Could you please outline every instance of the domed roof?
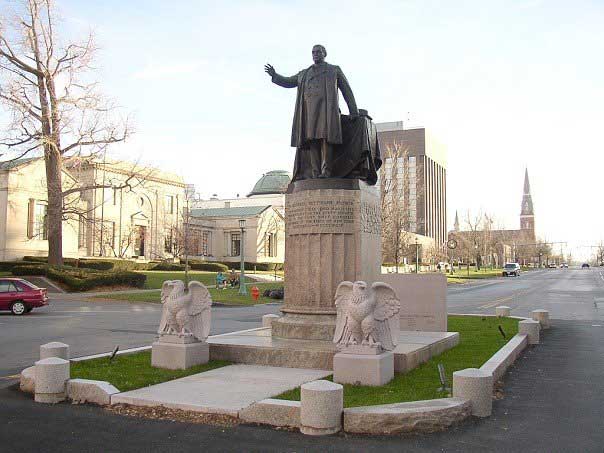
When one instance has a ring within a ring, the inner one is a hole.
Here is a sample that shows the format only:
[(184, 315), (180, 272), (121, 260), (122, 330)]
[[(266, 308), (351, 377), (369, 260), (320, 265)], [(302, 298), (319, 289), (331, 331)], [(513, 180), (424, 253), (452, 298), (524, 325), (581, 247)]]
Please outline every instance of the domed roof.
[(270, 171), (266, 173), (257, 181), (252, 190), (248, 195), (248, 197), (256, 195), (275, 194), (280, 194), (285, 193), (288, 185), (291, 181), (291, 178), (288, 172), (283, 170), (277, 170), (273, 171)]

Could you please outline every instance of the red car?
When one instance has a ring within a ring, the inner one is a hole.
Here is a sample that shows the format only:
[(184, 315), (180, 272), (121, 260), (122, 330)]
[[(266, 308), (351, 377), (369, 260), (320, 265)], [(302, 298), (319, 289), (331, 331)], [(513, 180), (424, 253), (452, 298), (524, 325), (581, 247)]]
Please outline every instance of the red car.
[(18, 278), (0, 278), (0, 310), (9, 310), (15, 315), (21, 315), (25, 313), (29, 313), (33, 308), (40, 307), (48, 305), (47, 289), (41, 288), (25, 280)]

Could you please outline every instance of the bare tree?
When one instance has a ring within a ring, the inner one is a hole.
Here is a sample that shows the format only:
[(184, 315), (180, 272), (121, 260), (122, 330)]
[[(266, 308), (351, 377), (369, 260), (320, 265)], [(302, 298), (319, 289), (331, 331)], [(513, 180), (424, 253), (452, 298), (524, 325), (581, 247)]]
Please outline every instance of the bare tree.
[[(410, 231), (411, 223), (410, 213), (411, 205), (409, 186), (408, 148), (399, 143), (395, 142), (392, 146), (387, 147), (383, 157), (386, 164), (382, 167), (380, 178), (382, 225), (382, 258), (384, 262), (394, 262), (397, 273), (403, 257), (410, 255), (414, 249), (411, 245), (415, 235)], [(420, 189), (416, 187), (416, 193), (420, 193)]]
[(86, 190), (85, 186), (64, 190), (62, 178), (63, 160), (72, 155), (92, 155), (104, 151), (108, 145), (124, 141), (132, 132), (127, 120), (118, 118), (116, 106), (99, 93), (98, 84), (89, 78), (96, 49), (92, 33), (82, 42), (61, 42), (56, 26), (58, 22), (51, 0), (20, 0), (10, 21), (0, 17), (0, 103), (6, 107), (11, 117), (11, 123), (5, 136), (0, 137), (0, 154), (12, 158), (18, 158), (31, 155), (43, 155), (45, 161), (48, 198), (47, 226), (48, 230), (49, 264), (62, 265), (62, 224), (64, 199), (75, 192)]

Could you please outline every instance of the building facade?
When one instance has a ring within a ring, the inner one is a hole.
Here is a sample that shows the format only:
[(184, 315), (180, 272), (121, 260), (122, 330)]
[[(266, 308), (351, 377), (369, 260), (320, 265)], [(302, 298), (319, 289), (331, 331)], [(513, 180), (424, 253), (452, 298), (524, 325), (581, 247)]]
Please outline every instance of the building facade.
[(397, 184), (401, 199), (408, 197), (402, 206), (409, 212), (404, 227), (406, 231), (433, 238), (436, 247), (442, 247), (446, 241), (447, 235), (446, 170), (446, 149), (439, 143), (423, 128), (404, 129), (402, 122), (392, 122), (388, 123), (377, 123), (378, 138), (384, 163), (379, 177), (391, 180), (395, 177), (391, 169), (396, 166), (396, 176), (399, 180)]
[[(63, 257), (104, 257), (152, 260), (157, 260), (174, 257), (175, 252), (173, 239), (183, 228), (182, 214), (185, 184), (181, 177), (152, 168), (143, 168), (131, 163), (121, 161), (103, 162), (84, 159), (66, 161), (63, 171), (63, 190), (79, 189), (64, 200), (63, 243)], [(0, 259), (7, 260), (22, 259), (24, 255), (47, 256), (48, 250), (46, 219), (47, 191), (44, 159), (34, 158), (0, 164)]]
[(206, 200), (198, 200), (193, 203), (189, 224), (194, 237), (193, 242), (189, 241), (190, 255), (207, 260), (226, 262), (237, 262), (241, 261), (242, 237), (239, 221), (244, 220), (243, 254), (245, 261), (257, 263), (283, 263), (285, 254), (285, 239), (284, 194), (292, 178), (287, 171), (275, 170), (263, 174), (246, 197), (220, 199), (216, 196)]

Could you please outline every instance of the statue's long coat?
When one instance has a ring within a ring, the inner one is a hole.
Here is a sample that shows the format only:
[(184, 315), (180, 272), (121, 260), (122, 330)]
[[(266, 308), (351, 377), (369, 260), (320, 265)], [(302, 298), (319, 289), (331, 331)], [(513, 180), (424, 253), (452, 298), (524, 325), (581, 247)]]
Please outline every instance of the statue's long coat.
[[(311, 66), (290, 77), (286, 77), (276, 74), (272, 77), (273, 83), (286, 88), (298, 87), (295, 112), (293, 121), (291, 143), (292, 147), (305, 147), (306, 141), (314, 139), (326, 139), (329, 144), (342, 144), (342, 132), (338, 96), (339, 88), (350, 110), (357, 109), (353, 93), (341, 69), (337, 66), (325, 63), (315, 66)], [(308, 84), (323, 90), (322, 97), (307, 97), (305, 106), (305, 91)], [(321, 101), (325, 102), (325, 106), (320, 105)]]

